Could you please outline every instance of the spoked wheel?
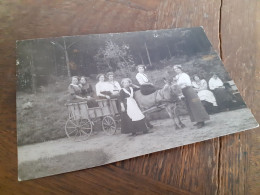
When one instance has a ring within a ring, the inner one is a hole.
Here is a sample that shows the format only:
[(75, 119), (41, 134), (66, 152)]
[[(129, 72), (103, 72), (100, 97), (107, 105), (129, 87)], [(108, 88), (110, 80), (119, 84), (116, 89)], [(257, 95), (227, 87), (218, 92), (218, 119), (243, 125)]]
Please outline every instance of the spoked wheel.
[(109, 116), (105, 116), (102, 121), (102, 128), (105, 133), (109, 135), (111, 135), (115, 134), (117, 126), (115, 121), (113, 117)]
[(87, 139), (91, 134), (93, 129), (92, 122), (88, 119), (83, 119), (73, 120), (70, 116), (66, 123), (65, 127), (65, 131), (68, 138), (74, 139), (76, 141), (83, 141)]

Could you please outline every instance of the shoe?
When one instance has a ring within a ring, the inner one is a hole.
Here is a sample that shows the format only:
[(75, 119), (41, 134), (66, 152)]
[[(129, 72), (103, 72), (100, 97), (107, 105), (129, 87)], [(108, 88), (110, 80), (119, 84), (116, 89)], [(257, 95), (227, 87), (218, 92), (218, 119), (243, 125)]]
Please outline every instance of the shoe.
[(148, 128), (152, 129), (154, 126), (152, 124), (148, 123), (146, 124)]

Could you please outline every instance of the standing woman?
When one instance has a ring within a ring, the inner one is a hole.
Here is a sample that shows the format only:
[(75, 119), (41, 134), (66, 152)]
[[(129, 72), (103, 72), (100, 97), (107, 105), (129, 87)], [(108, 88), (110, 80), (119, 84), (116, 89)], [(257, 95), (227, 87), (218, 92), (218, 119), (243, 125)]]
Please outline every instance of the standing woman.
[(155, 86), (151, 83), (148, 77), (144, 72), (146, 67), (143, 65), (138, 65), (137, 68), (138, 72), (136, 76), (136, 78), (140, 86), (141, 93), (144, 95), (148, 95), (155, 92), (156, 90)]
[(144, 131), (142, 132), (147, 134), (148, 130), (145, 123), (145, 117), (141, 111), (137, 103), (134, 98), (134, 90), (131, 84), (133, 82), (128, 78), (124, 78), (121, 82), (121, 83), (123, 87), (120, 92), (121, 112), (122, 110), (121, 117), (121, 132), (126, 134), (128, 133), (132, 133), (132, 135), (137, 135), (135, 134), (139, 131)]
[(175, 65), (174, 67), (174, 71), (177, 73), (176, 78), (177, 83), (180, 87), (185, 98), (187, 108), (192, 122), (197, 122), (195, 125), (199, 128), (203, 127), (205, 124), (205, 122), (203, 121), (209, 120), (209, 116), (202, 104), (196, 92), (195, 91), (192, 87), (192, 85), (191, 80), (189, 75), (183, 72), (182, 67), (181, 65)]
[(98, 74), (96, 78), (98, 79), (98, 83), (96, 85), (96, 94), (98, 98), (103, 99), (110, 99), (111, 92), (109, 91), (109, 87), (107, 83), (106, 81), (105, 83), (105, 75), (103, 74)]

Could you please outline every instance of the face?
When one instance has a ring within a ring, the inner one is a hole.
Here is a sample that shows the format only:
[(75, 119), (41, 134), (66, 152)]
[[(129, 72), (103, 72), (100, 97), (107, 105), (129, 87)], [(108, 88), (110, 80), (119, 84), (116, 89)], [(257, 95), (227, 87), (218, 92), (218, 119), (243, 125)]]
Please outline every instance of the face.
[(122, 83), (123, 87), (126, 88), (130, 86), (130, 82), (128, 80), (124, 80)]
[(200, 81), (199, 77), (197, 76), (195, 76), (194, 79), (196, 81)]
[(182, 70), (180, 68), (176, 67), (175, 66), (174, 71), (178, 74), (182, 73)]
[(80, 80), (81, 85), (82, 84), (86, 84), (86, 80), (83, 76)]
[(215, 79), (219, 78), (217, 76), (217, 75), (214, 74), (213, 77)]
[(78, 79), (75, 77), (73, 77), (72, 80), (72, 84), (77, 85), (78, 83)]
[(144, 71), (144, 67), (138, 67), (138, 71), (139, 73), (143, 73)]
[(99, 77), (99, 81), (104, 81), (105, 79), (104, 75), (102, 75)]
[(113, 81), (114, 80), (114, 76), (113, 75), (109, 75), (108, 77), (109, 81)]

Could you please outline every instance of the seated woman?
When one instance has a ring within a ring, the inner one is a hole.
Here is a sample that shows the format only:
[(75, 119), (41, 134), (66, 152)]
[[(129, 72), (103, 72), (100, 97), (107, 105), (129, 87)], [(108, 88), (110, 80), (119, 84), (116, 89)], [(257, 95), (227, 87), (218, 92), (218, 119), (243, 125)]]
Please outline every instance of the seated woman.
[(131, 132), (133, 136), (134, 135), (139, 131), (143, 131), (143, 133), (147, 133), (148, 131), (147, 127), (145, 123), (145, 117), (141, 111), (137, 103), (134, 98), (134, 89), (131, 84), (133, 82), (128, 78), (124, 78), (121, 82), (121, 83), (123, 87), (120, 92), (121, 112), (122, 110), (121, 117), (121, 132), (126, 134)]
[(103, 74), (98, 74), (97, 77), (98, 81), (99, 80), (95, 87), (96, 87), (96, 94), (98, 98), (103, 99), (110, 99), (110, 96), (113, 94), (109, 91), (109, 87), (107, 83), (106, 81), (105, 83), (105, 75)]
[(80, 79), (79, 86), (81, 89), (81, 96), (86, 98), (87, 100), (87, 104), (89, 108), (95, 107), (99, 106), (98, 105), (93, 96), (94, 96), (94, 92), (92, 86), (88, 83), (87, 82), (86, 78), (82, 76)]
[(200, 99), (207, 112), (210, 114), (216, 113), (217, 111), (217, 103), (213, 93), (212, 92), (208, 90), (207, 82), (204, 79), (200, 80), (199, 76), (195, 75), (193, 76), (194, 80), (192, 83), (193, 87), (197, 92)]
[(112, 72), (108, 72), (106, 76), (107, 76), (108, 80), (107, 82), (109, 91), (111, 92), (111, 96), (109, 97), (114, 98), (119, 97), (119, 93), (121, 89), (121, 88), (120, 84), (116, 81), (114, 79), (114, 73)]
[(233, 95), (225, 88), (223, 83), (221, 79), (214, 73), (212, 73), (212, 76), (209, 81), (209, 86), (210, 90), (212, 90), (216, 98), (217, 103), (220, 109), (220, 110), (227, 109), (230, 107), (233, 102)]
[(136, 78), (140, 86), (141, 93), (144, 95), (148, 95), (155, 92), (156, 90), (155, 86), (150, 82), (148, 77), (144, 72), (146, 67), (143, 65), (138, 65), (137, 68), (138, 72), (136, 76)]
[(67, 101), (72, 102), (78, 102), (82, 101), (87, 100), (87, 98), (81, 97), (81, 89), (79, 85), (78, 84), (78, 77), (74, 76), (73, 76), (71, 80), (71, 83), (68, 88), (69, 96), (69, 100)]

